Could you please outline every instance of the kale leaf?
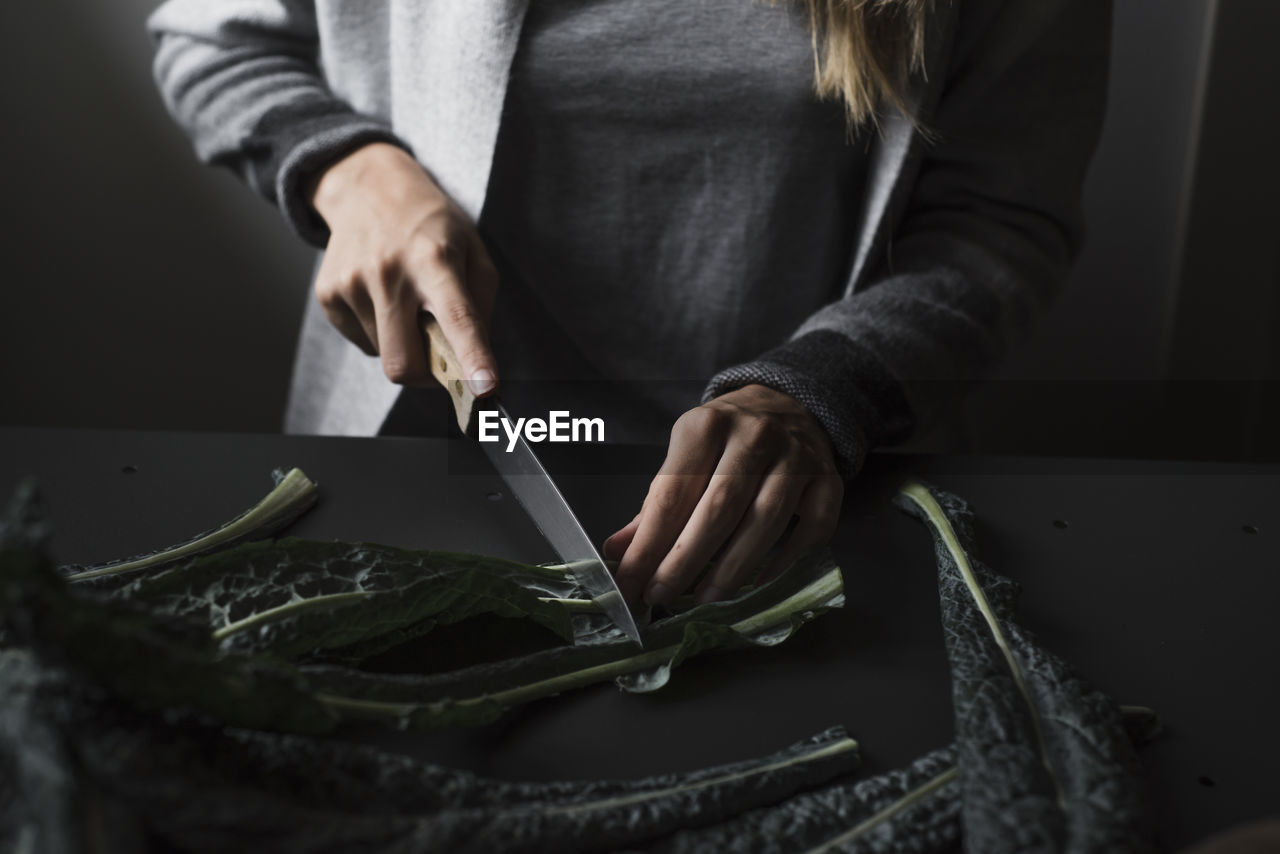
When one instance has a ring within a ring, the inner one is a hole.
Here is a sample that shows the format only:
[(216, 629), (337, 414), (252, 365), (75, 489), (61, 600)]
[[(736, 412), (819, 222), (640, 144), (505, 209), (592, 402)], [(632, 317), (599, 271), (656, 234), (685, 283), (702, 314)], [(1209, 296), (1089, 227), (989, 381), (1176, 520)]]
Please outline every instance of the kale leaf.
[(898, 506), (930, 525), (934, 539), (946, 646), (951, 666), (964, 841), (969, 850), (995, 853), (1028, 851), (1101, 852), (1147, 850), (1137, 758), (1127, 736), (1120, 707), (1041, 645), (1011, 618), (1019, 589), (1016, 583), (993, 572), (973, 557), (973, 515), (969, 505), (957, 496), (913, 482), (899, 492)]

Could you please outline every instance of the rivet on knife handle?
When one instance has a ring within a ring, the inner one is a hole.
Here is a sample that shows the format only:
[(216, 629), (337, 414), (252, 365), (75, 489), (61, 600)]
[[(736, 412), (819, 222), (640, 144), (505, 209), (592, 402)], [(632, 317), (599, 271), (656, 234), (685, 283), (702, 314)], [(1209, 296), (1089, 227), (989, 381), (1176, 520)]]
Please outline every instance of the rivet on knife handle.
[(468, 432), (476, 399), (464, 377), (462, 367), (438, 322), (431, 315), (423, 315), (423, 331), (427, 342), (431, 373), (449, 393), (454, 406), (458, 424), (464, 434)]

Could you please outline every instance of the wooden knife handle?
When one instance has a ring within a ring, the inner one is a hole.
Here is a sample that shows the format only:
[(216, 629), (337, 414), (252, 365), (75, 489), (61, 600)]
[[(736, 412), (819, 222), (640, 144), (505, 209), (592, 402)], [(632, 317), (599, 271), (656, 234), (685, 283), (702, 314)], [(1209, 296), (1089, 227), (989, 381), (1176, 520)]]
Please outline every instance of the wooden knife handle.
[(448, 392), (453, 403), (459, 427), (465, 435), (468, 431), (474, 409), (475, 397), (464, 377), (462, 367), (437, 321), (431, 315), (423, 315), (422, 326), (428, 347), (428, 356), (432, 374)]

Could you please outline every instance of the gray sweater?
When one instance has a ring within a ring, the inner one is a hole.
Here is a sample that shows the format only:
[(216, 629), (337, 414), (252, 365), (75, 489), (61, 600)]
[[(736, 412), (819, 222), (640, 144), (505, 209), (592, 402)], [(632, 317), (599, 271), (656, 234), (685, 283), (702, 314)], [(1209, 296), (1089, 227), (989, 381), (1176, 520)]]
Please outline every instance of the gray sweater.
[(744, 0), (560, 0), (531, 4), (515, 54), (480, 229), (506, 267), (493, 335), (509, 408), (515, 411), (561, 408), (604, 417), (613, 441), (663, 441), (678, 415), (698, 404), (709, 377), (786, 339), (815, 310), (840, 296), (847, 279), (866, 158), (866, 139), (849, 139), (841, 104), (814, 98), (810, 36), (802, 13)]
[[(761, 247), (718, 256), (681, 296), (658, 270), (591, 282), (625, 318), (690, 351), (644, 379), (666, 380), (673, 363), (706, 380), (704, 399), (755, 381), (787, 392), (807, 406), (828, 430), (847, 474), (856, 471), (868, 447), (902, 440), (940, 417), (970, 383), (984, 374), (1062, 284), (1080, 239), (1079, 194), (1102, 114), (1110, 12), (1106, 0), (960, 0), (938, 4), (929, 41), (927, 73), (914, 81), (910, 99), (932, 134), (926, 142), (899, 117), (886, 116), (881, 133), (852, 147), (790, 136), (799, 127), (821, 131), (822, 108), (794, 97), (796, 52), (803, 42), (786, 34), (795, 13), (743, 0), (752, 9), (735, 13), (727, 0), (686, 1), (685, 7), (717, 8), (726, 30), (690, 31), (673, 6), (639, 21), (629, 0), (562, 3), (513, 0), (247, 0), (232, 4), (169, 0), (150, 21), (158, 46), (157, 74), (168, 103), (206, 161), (228, 164), (277, 205), (304, 238), (322, 246), (328, 235), (299, 192), (307, 176), (358, 145), (381, 139), (409, 148), (451, 195), (519, 260), (507, 268), (513, 278), (547, 279), (556, 268), (510, 237), (521, 199), (505, 195), (503, 131), (535, 139), (547, 128), (528, 115), (514, 132), (509, 91), (524, 105), (554, 108), (570, 96), (511, 80), (528, 53), (517, 51), (527, 13), (534, 45), (573, 33), (551, 26), (561, 12), (591, 24), (582, 37), (615, 27), (649, 27), (655, 86), (663, 86), (662, 68), (692, 69), (687, 46), (668, 56), (665, 42), (696, 40), (709, 68), (737, 67), (790, 92), (796, 115), (778, 115), (775, 91), (745, 86), (716, 102), (676, 163), (693, 177), (675, 197), (696, 198), (735, 156), (772, 139), (775, 166), (804, 151), (810, 172), (769, 168), (762, 177), (743, 170), (741, 189), (752, 205), (736, 220), (705, 218), (665, 225), (667, 259), (741, 227), (760, 229), (760, 192), (793, 210), (809, 195), (814, 209), (781, 224)], [(307, 432), (375, 432), (399, 393), (311, 307), (302, 333), (288, 426)], [(526, 282), (527, 291), (553, 310), (607, 373), (635, 374), (637, 364), (603, 351), (572, 302)], [(666, 93), (627, 106), (637, 125), (636, 142), (671, 145), (676, 136), (653, 133), (680, 106)], [(792, 282), (770, 292), (755, 274), (775, 278), (805, 219), (821, 234)], [(691, 307), (674, 324), (654, 324), (642, 307), (668, 305), (674, 297)], [(733, 125), (732, 116), (761, 106), (758, 126)], [(628, 259), (609, 256), (605, 248), (601, 269), (617, 274)], [(681, 405), (678, 393), (652, 397), (657, 410)], [(814, 172), (830, 174), (830, 185), (812, 184)], [(582, 195), (558, 201), (570, 211)], [(776, 15), (779, 31), (761, 24)]]

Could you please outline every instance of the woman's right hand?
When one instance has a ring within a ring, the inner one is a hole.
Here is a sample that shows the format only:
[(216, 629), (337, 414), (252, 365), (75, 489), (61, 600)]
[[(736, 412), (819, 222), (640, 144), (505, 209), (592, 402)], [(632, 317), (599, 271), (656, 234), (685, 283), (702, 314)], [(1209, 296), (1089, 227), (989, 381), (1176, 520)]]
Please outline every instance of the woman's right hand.
[(472, 221), (407, 152), (390, 144), (376, 143), (361, 148), (329, 167), (317, 180), (311, 202), (330, 228), (331, 238), (315, 283), (315, 293), (331, 324), (368, 355), (379, 355), (388, 380), (402, 385), (423, 386), (432, 384), (420, 318), (422, 309), (433, 314), (457, 356), (474, 394), (487, 395), (497, 387), (497, 365), (488, 343), (488, 327), (498, 286), (497, 272)]

